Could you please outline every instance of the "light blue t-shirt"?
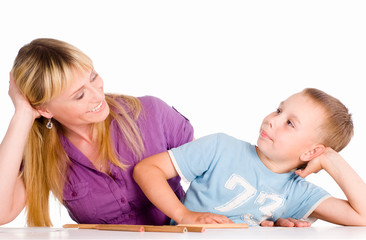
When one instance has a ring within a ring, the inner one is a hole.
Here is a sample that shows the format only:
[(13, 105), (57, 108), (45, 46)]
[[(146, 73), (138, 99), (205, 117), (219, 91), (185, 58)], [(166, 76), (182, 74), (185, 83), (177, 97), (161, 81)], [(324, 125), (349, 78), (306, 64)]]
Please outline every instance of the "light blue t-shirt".
[(219, 133), (201, 138), (169, 151), (173, 163), (181, 178), (188, 181), (190, 185), (182, 202), (189, 210), (200, 212), (209, 212), (227, 216), (236, 223), (247, 223), (252, 226), (259, 225), (261, 221), (266, 220), (275, 221), (279, 218), (288, 218), (303, 219), (308, 217), (319, 204), (329, 196), (325, 190), (308, 182), (293, 172), (278, 174), (271, 171), (262, 163), (256, 152), (255, 146), (227, 135)]

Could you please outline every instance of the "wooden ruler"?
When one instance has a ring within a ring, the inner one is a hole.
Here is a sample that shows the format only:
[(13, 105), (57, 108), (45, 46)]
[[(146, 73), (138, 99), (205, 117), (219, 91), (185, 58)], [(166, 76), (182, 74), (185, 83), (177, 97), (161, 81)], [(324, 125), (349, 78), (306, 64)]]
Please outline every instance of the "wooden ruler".
[(174, 233), (197, 232), (205, 232), (206, 229), (214, 229), (237, 228), (248, 228), (248, 224), (180, 224), (175, 226), (167, 225), (160, 226), (146, 225), (136, 225), (114, 224), (66, 224), (62, 226), (65, 228), (94, 229), (101, 230), (117, 231), (121, 231), (144, 232), (169, 232)]
[(218, 229), (235, 228), (247, 228), (249, 227), (248, 224), (244, 223), (241, 224), (237, 223), (239, 224), (232, 223), (234, 224), (179, 224), (176, 226), (193, 227), (205, 227), (207, 229)]
[(66, 224), (62, 226), (65, 228), (93, 229), (102, 230), (117, 231), (121, 231), (144, 232), (168, 232), (175, 233), (196, 232), (204, 232), (205, 228), (204, 227), (196, 226), (191, 227), (179, 226), (174, 226), (166, 225), (162, 226), (144, 225), (133, 225), (113, 224)]

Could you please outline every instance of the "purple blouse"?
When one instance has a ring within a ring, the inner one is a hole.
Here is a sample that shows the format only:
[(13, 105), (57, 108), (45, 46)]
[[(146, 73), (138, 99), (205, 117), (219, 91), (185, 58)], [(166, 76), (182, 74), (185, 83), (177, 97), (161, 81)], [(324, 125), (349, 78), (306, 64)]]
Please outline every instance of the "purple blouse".
[[(158, 225), (169, 224), (169, 218), (156, 208), (145, 196), (133, 179), (132, 175), (134, 166), (142, 159), (136, 159), (126, 146), (119, 130), (116, 122), (112, 122), (111, 128), (112, 136), (114, 142), (118, 153), (123, 159), (128, 161), (129, 166), (125, 171), (111, 164), (110, 165), (111, 176), (97, 170), (93, 165), (65, 136), (61, 135), (60, 140), (66, 152), (71, 160), (72, 164), (68, 172), (68, 180), (64, 188), (64, 204), (73, 220), (79, 223), (110, 224), (145, 224)], [(143, 158), (162, 152), (181, 145), (190, 141), (193, 139), (193, 128), (187, 119), (160, 99), (149, 96), (139, 98), (144, 108), (138, 120), (138, 124), (145, 144), (145, 152)], [(169, 180), (169, 184), (180, 199), (185, 193), (180, 184), (180, 178), (176, 177)]]

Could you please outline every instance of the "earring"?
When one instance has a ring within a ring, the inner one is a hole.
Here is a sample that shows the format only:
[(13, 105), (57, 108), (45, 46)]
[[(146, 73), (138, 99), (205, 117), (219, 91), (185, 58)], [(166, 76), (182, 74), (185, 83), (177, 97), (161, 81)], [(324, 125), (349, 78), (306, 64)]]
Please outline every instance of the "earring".
[(50, 120), (53, 118), (49, 118), (48, 123), (47, 122), (46, 126), (48, 129), (52, 129), (53, 125), (52, 121)]

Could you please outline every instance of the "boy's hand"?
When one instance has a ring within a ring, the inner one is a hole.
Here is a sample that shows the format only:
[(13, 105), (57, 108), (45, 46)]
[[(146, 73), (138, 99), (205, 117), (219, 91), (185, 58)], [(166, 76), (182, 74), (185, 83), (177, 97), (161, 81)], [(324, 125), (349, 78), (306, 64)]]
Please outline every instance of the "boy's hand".
[(306, 221), (290, 218), (284, 219), (286, 218), (279, 218), (276, 222), (270, 221), (264, 221), (259, 224), (263, 227), (273, 227), (275, 226), (280, 227), (310, 227), (311, 225), (311, 223)]
[(295, 173), (301, 177), (304, 178), (313, 173), (316, 173), (323, 169), (327, 162), (332, 159), (340, 156), (338, 153), (331, 148), (327, 147), (324, 152), (324, 153), (308, 162), (307, 166), (306, 168), (301, 170), (297, 170)]
[(220, 224), (233, 223), (233, 221), (228, 218), (227, 217), (222, 215), (205, 212), (197, 212), (189, 211), (189, 213), (185, 214), (179, 223), (182, 224)]

